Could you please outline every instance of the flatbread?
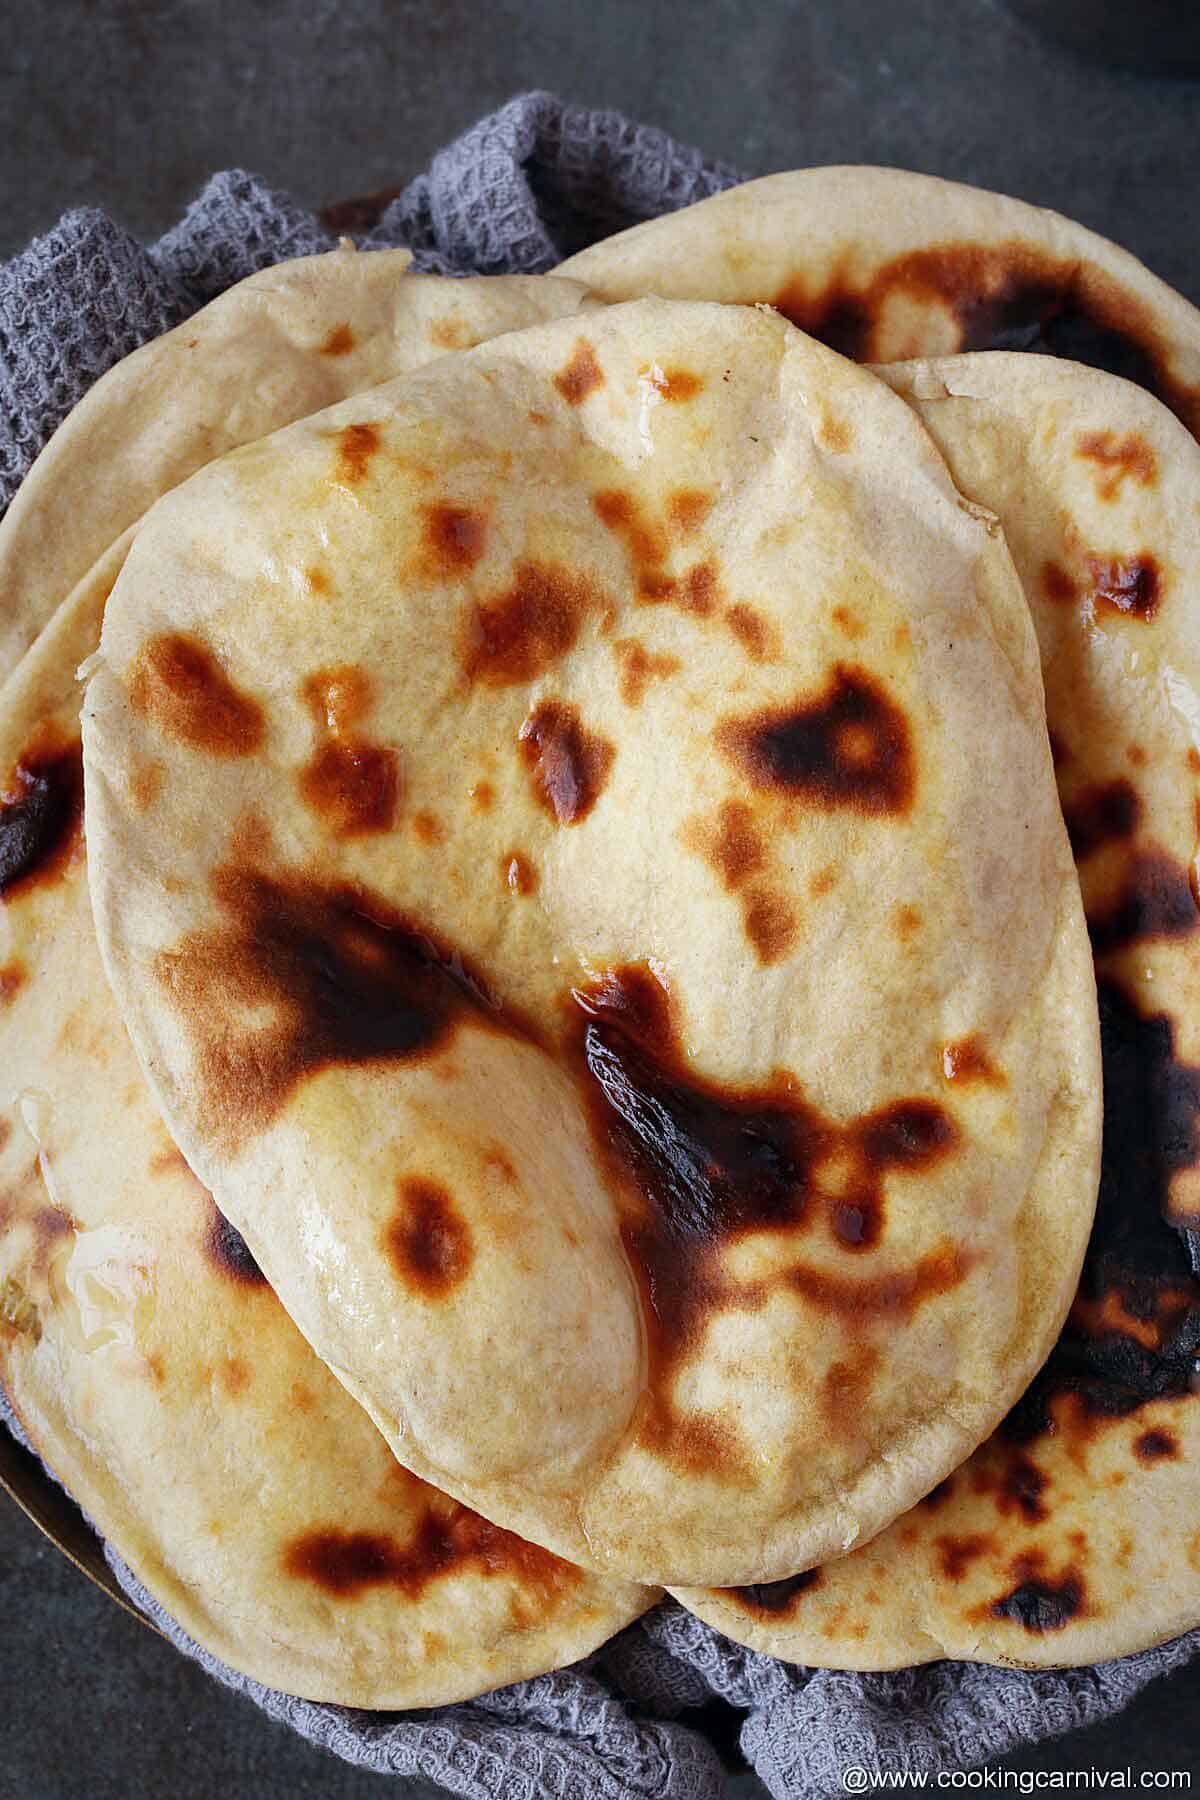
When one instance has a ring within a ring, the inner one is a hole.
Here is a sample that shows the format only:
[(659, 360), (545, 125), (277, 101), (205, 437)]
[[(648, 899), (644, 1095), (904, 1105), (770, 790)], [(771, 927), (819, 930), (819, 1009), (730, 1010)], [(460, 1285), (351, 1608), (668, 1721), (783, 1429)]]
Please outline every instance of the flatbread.
[(879, 1669), (946, 1656), (1038, 1666), (1071, 1665), (1132, 1653), (1200, 1623), (1200, 1290), (1180, 1227), (1200, 1227), (1200, 449), (1162, 407), (1131, 385), (1083, 368), (991, 353), (879, 371), (917, 407), (965, 494), (999, 514), (1025, 586), (1039, 637), (1060, 790), (1078, 861), (1099, 975), (1106, 1104), (1104, 1165), (1096, 1223), (1076, 1301), (1049, 1363), (998, 1432), (955, 1475), (869, 1546), (808, 1576), (764, 1592), (679, 1596), (705, 1619), (752, 1647), (799, 1662)]
[[(769, 1580), (867, 1537), (949, 1470), (991, 1429), (1050, 1348), (1073, 1288), (1094, 1204), (1099, 1148), (1098, 1043), (1090, 958), (1045, 738), (1036, 642), (995, 520), (961, 499), (912, 413), (881, 384), (765, 312), (647, 301), (513, 335), (360, 397), (215, 464), (159, 504), (143, 525), (111, 600), (84, 711), (93, 900), (110, 980), (174, 1136), (242, 1233), (308, 1338), (377, 1421), (405, 1466), (557, 1553), (646, 1579)], [(946, 1055), (978, 1039), (1003, 1077), (975, 1082)]]
[(833, 166), (767, 176), (612, 237), (568, 260), (559, 269), (611, 301), (658, 293), (673, 298), (770, 303), (801, 327), (856, 361), (882, 362), (989, 349), (1038, 352), (1074, 360), (1138, 382), (1200, 434), (1200, 313), (1128, 253), (1069, 219), (1017, 200), (925, 175), (887, 168)]
[(126, 357), (88, 391), (44, 448), (0, 523), (0, 688), (54, 611), (120, 534), (137, 521), (154, 500), (214, 457), (353, 393), (456, 349), (538, 320), (577, 311), (586, 301), (579, 285), (541, 277), (496, 277), (456, 281), (407, 273), (408, 251), (357, 253), (348, 245), (335, 251), (279, 264), (241, 281), (181, 325)]
[(112, 558), (59, 613), (25, 660), (0, 725), (0, 1273), (0, 1379), (30, 1440), (143, 1583), (198, 1642), (233, 1667), (272, 1687), (354, 1706), (395, 1708), (442, 1704), (562, 1665), (588, 1652), (653, 1602), (654, 1592), (587, 1574), (491, 1525), (399, 1468), (376, 1428), (303, 1341), (248, 1253), (165, 1132), (108, 992), (92, 927), (80, 817), (82, 776), (75, 667), (95, 643), (96, 613), (113, 573)]

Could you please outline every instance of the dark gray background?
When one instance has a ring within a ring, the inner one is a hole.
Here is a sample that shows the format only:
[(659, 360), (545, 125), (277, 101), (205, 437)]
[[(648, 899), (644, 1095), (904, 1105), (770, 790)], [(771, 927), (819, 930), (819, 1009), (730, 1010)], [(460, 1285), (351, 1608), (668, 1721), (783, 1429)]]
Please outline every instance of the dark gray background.
[[(968, 180), (1060, 208), (1118, 239), (1191, 297), (1200, 301), (1200, 86), (1105, 72), (1043, 45), (991, 0), (741, 0), (693, 0), (689, 7), (646, 0), (393, 0), (116, 0), (67, 0), (42, 8), (0, 0), (0, 257), (10, 253), (72, 205), (101, 205), (141, 236), (164, 230), (213, 169), (240, 163), (314, 204), (397, 184), (419, 171), (440, 143), (516, 91), (537, 85), (655, 122), (754, 173), (815, 162), (874, 160)], [(56, 1555), (11, 1505), (0, 1498), (0, 1800), (124, 1800), (128, 1797), (353, 1800), (381, 1792), (385, 1779), (351, 1770), (268, 1723), (123, 1614)], [(1011, 1769), (1200, 1768), (1200, 1676), (1185, 1670), (1111, 1724), (1007, 1760)]]

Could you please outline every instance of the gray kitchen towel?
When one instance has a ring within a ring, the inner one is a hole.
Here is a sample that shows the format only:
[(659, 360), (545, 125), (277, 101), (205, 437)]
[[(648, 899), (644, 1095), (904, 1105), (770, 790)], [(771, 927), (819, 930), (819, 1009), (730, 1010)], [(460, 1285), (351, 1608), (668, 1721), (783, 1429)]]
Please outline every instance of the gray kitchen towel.
[[(1149, 1681), (1181, 1666), (1200, 1650), (1200, 1631), (1155, 1650), (1093, 1668), (1034, 1674), (943, 1662), (887, 1676), (795, 1668), (740, 1648), (668, 1601), (580, 1665), (452, 1707), (401, 1716), (362, 1713), (274, 1694), (222, 1665), (188, 1639), (109, 1549), (108, 1559), (122, 1585), (171, 1640), (219, 1679), (310, 1739), (350, 1761), (389, 1774), (425, 1777), (470, 1800), (710, 1800), (724, 1780), (716, 1752), (686, 1721), (695, 1709), (722, 1702), (742, 1713), (741, 1749), (771, 1793), (780, 1800), (837, 1794), (875, 1774), (969, 1769), (1029, 1742), (1094, 1722), (1120, 1709)], [(216, 175), (178, 225), (147, 249), (96, 210), (77, 210), (0, 270), (0, 511), (52, 430), (93, 382), (120, 357), (183, 319), (234, 281), (275, 261), (331, 247), (339, 208), (321, 220), (249, 175), (235, 171)], [(366, 249), (408, 243), (419, 267), (452, 274), (539, 271), (610, 231), (704, 197), (736, 181), (736, 172), (612, 112), (572, 109), (545, 93), (521, 96), (470, 130), (389, 203), (349, 210)], [(0, 1394), (0, 1418), (14, 1425)]]

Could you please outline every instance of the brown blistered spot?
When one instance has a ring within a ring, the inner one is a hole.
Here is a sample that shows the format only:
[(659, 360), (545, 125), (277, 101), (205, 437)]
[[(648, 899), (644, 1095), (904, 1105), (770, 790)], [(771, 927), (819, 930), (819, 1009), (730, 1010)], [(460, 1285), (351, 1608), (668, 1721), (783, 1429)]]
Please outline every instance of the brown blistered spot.
[(1157, 475), (1157, 463), (1153, 449), (1137, 433), (1129, 432), (1121, 439), (1112, 429), (1080, 434), (1075, 451), (1078, 456), (1095, 464), (1094, 478), (1097, 494), (1103, 502), (1115, 499), (1124, 480), (1129, 477), (1145, 488), (1152, 485)]
[(1094, 953), (1098, 956), (1151, 940), (1183, 938), (1200, 930), (1200, 896), (1196, 891), (1195, 872), (1156, 848), (1133, 850), (1126, 859), (1114, 897), (1089, 908), (1088, 927)]
[(835, 625), (844, 636), (853, 641), (863, 637), (865, 628), (857, 616), (843, 603), (833, 606), (831, 617)]
[(316, 1397), (311, 1388), (306, 1384), (298, 1380), (292, 1382), (289, 1391), (289, 1401), (297, 1411), (310, 1411), (316, 1403)]
[(329, 575), (319, 565), (313, 564), (305, 568), (305, 578), (312, 591), (323, 596), (328, 594), (331, 590), (332, 585)]
[(747, 603), (739, 602), (726, 608), (724, 618), (727, 625), (752, 660), (759, 662), (767, 660), (775, 654), (777, 649), (777, 638), (773, 625), (760, 613)]
[(710, 511), (716, 495), (699, 489), (684, 488), (673, 491), (668, 498), (667, 515), (673, 529), (681, 537), (689, 537), (699, 529)]
[(165, 774), (164, 766), (161, 762), (150, 760), (137, 762), (130, 772), (129, 781), (130, 798), (136, 810), (142, 814), (155, 804), (160, 795)]
[(192, 932), (156, 959), (153, 971), (194, 1040), (207, 1128), (223, 1148), (236, 1147), (275, 1118), (299, 1083), (331, 1066), (377, 1065), (425, 1058), (445, 1043), (467, 1016), (481, 1026), (515, 1030), (514, 1021), (502, 1021), (484, 983), (459, 952), (363, 886), (292, 872), (273, 877), (245, 867), (216, 870), (210, 884), (223, 917), (218, 923)]
[(294, 1541), (283, 1554), (283, 1568), (289, 1576), (310, 1581), (338, 1600), (355, 1600), (370, 1589), (387, 1586), (414, 1600), (435, 1582), (459, 1574), (510, 1579), (540, 1603), (544, 1614), (582, 1581), (582, 1570), (480, 1518), (468, 1509), (450, 1501), (439, 1507), (430, 1501), (412, 1537), (405, 1544), (383, 1533), (347, 1531), (339, 1526), (313, 1530)]
[(1194, 774), (1200, 775), (1200, 750), (1191, 745), (1188, 750), (1186, 759), (1189, 770)]
[(1050, 601), (1060, 605), (1074, 604), (1078, 596), (1078, 587), (1076, 582), (1063, 567), (1050, 559), (1043, 563), (1041, 577), (1043, 592)]
[(249, 1366), (243, 1359), (235, 1357), (222, 1358), (217, 1367), (217, 1378), (225, 1393), (231, 1397), (236, 1397), (245, 1391), (251, 1381), (251, 1371)]
[(467, 679), (492, 687), (523, 685), (542, 675), (573, 648), (586, 612), (595, 598), (587, 580), (559, 565), (522, 561), (517, 563), (512, 586), (492, 600), (470, 606), (464, 613), (459, 634), (459, 660)]
[(5, 1150), (11, 1138), (13, 1129), (11, 1119), (4, 1117), (0, 1117), (0, 1153)]
[(1075, 793), (1064, 804), (1064, 815), (1073, 853), (1078, 863), (1109, 843), (1134, 836), (1141, 819), (1142, 809), (1137, 792), (1128, 780), (1120, 778), (1110, 782), (1089, 786)]
[(821, 1383), (820, 1404), (831, 1432), (836, 1436), (844, 1436), (855, 1431), (881, 1363), (881, 1353), (872, 1343), (862, 1342), (853, 1346), (847, 1356), (831, 1363)]
[(748, 717), (726, 721), (717, 728), (716, 739), (721, 750), (759, 789), (803, 797), (824, 808), (842, 808), (869, 815), (906, 813), (912, 803), (915, 780), (914, 761), (906, 718), (876, 679), (865, 671), (837, 664), (825, 691), (813, 698), (770, 707)]
[(910, 905), (902, 904), (895, 909), (892, 922), (895, 935), (903, 942), (909, 941), (921, 927), (921, 916), (918, 909)]
[(1164, 1015), (1144, 1015), (1116, 981), (1102, 976), (1098, 984), (1104, 1099), (1101, 1177), (1096, 1216), (1074, 1305), (1050, 1358), (1002, 1427), (1006, 1437), (1024, 1444), (1051, 1432), (1069, 1444), (1082, 1442), (1110, 1421), (1126, 1418), (1151, 1401), (1177, 1399), (1189, 1394), (1200, 1318), (1200, 1285), (1193, 1273), (1182, 1235), (1172, 1225), (1172, 1183), (1178, 1174), (1200, 1167), (1200, 1068), (1182, 1064), (1175, 1056), (1173, 1023)]
[(1039, 246), (1015, 239), (990, 245), (952, 241), (909, 251), (887, 262), (865, 281), (851, 279), (844, 267), (834, 271), (823, 288), (813, 292), (802, 276), (789, 281), (771, 302), (795, 324), (855, 361), (895, 360), (896, 348), (879, 342), (878, 327), (893, 296), (937, 309), (957, 327), (957, 343), (930, 343), (919, 337), (899, 351), (901, 357), (987, 349), (1021, 350), (1066, 358), (1131, 380), (1163, 401), (1193, 431), (1200, 420), (1197, 392), (1172, 376), (1150, 307), (1111, 276), (1077, 258), (1058, 258)]
[(337, 448), (336, 479), (347, 486), (358, 486), (365, 478), (371, 461), (381, 447), (381, 438), (378, 425), (368, 422), (346, 425), (336, 435)]
[(320, 347), (320, 353), (327, 356), (340, 357), (350, 353), (355, 347), (356, 342), (354, 334), (348, 323), (341, 323), (332, 328)]
[(613, 641), (611, 648), (618, 661), (620, 669), (619, 687), (622, 700), (627, 706), (634, 707), (640, 705), (647, 687), (652, 680), (665, 679), (678, 671), (681, 665), (678, 659), (668, 654), (651, 652), (637, 639), (628, 638)]
[(607, 529), (624, 540), (631, 559), (638, 568), (652, 568), (664, 562), (668, 547), (667, 534), (662, 528), (642, 516), (641, 510), (629, 494), (620, 489), (604, 489), (594, 493), (592, 499), (593, 509)]
[(512, 851), (502, 855), (500, 859), (501, 873), (509, 892), (516, 896), (529, 896), (536, 891), (538, 883), (537, 871), (529, 860), (519, 851)]
[(298, 783), (305, 804), (318, 815), (334, 836), (345, 838), (389, 831), (395, 821), (399, 792), (399, 765), (396, 751), (362, 741), (347, 742), (335, 739), (318, 747), (309, 763), (299, 772)]
[(426, 1299), (441, 1299), (461, 1283), (469, 1271), (474, 1254), (472, 1235), (447, 1189), (439, 1183), (419, 1177), (404, 1177), (397, 1182), (398, 1208), (385, 1229), (383, 1243), (392, 1263), (405, 1285)]
[(748, 892), (744, 899), (743, 914), (746, 933), (759, 962), (765, 966), (781, 961), (793, 946), (799, 933), (800, 923), (798, 916), (785, 897), (763, 887)]
[(0, 965), (0, 1008), (11, 1003), (28, 979), (27, 969), (21, 959), (14, 958)]
[(432, 320), (429, 329), (430, 340), (439, 348), (446, 350), (460, 350), (470, 348), (478, 341), (474, 333), (463, 319), (452, 316)]
[(809, 882), (809, 892), (811, 897), (815, 899), (822, 898), (832, 891), (837, 882), (838, 872), (835, 865), (827, 865), (812, 876)]
[(704, 388), (703, 378), (680, 367), (664, 369), (656, 363), (642, 370), (662, 398), (670, 402), (683, 403), (691, 400)]
[(1016, 1585), (985, 1609), (993, 1618), (1009, 1620), (1033, 1635), (1061, 1629), (1085, 1612), (1085, 1585), (1079, 1572), (1073, 1565), (1054, 1577), (1047, 1573), (1044, 1553), (1035, 1550), (1015, 1558), (1010, 1566)]
[(486, 542), (488, 522), (486, 515), (477, 509), (442, 502), (424, 507), (424, 528), (427, 547), (436, 573), (443, 576), (451, 576), (473, 567), (482, 556)]
[(399, 757), (395, 749), (375, 744), (355, 729), (371, 706), (369, 680), (353, 664), (312, 672), (301, 685), (301, 699), (312, 715), (318, 740), (310, 761), (298, 772), (297, 781), (302, 799), (336, 837), (345, 838), (381, 833), (392, 828), (398, 811), (400, 791)]
[(164, 1356), (159, 1352), (152, 1352), (145, 1357), (145, 1365), (155, 1385), (164, 1386), (166, 1378), (166, 1368)]
[[(584, 1094), (591, 1113), (595, 1140), (628, 1203), (621, 1236), (642, 1284), (650, 1357), (649, 1387), (660, 1420), (671, 1411), (672, 1371), (694, 1346), (710, 1313), (722, 1303), (751, 1304), (764, 1298), (766, 1284), (739, 1282), (723, 1268), (723, 1246), (764, 1230), (797, 1239), (821, 1219), (834, 1243), (853, 1256), (869, 1250), (882, 1236), (884, 1175), (893, 1171), (910, 1174), (929, 1168), (956, 1148), (958, 1130), (943, 1109), (925, 1100), (900, 1100), (844, 1125), (826, 1118), (804, 1099), (795, 1078), (782, 1072), (755, 1089), (730, 1088), (696, 1076), (678, 1042), (668, 994), (649, 968), (618, 968), (574, 995)], [(966, 1270), (959, 1254), (943, 1246), (910, 1269), (843, 1276), (793, 1261), (776, 1278), (822, 1308), (849, 1315), (901, 1314), (961, 1281)]]
[(935, 1541), (942, 1573), (949, 1580), (956, 1582), (961, 1580), (973, 1562), (980, 1557), (994, 1552), (994, 1541), (984, 1533), (962, 1536), (940, 1536)]
[(604, 374), (596, 358), (593, 346), (586, 338), (581, 337), (576, 340), (570, 359), (554, 378), (554, 387), (569, 405), (578, 406), (595, 390), (604, 384)]
[(420, 842), (428, 846), (436, 845), (444, 841), (446, 834), (444, 825), (433, 813), (426, 809), (420, 809), (414, 815), (412, 821), (413, 832)]
[[(1139, 768), (1146, 766), (1148, 759), (1147, 753), (1142, 745), (1132, 741), (1126, 748), (1126, 757), (1131, 766)], [(1058, 758), (1056, 757), (1054, 766), (1058, 767)]]
[(78, 740), (64, 740), (46, 727), (38, 732), (8, 775), (0, 792), (0, 897), (10, 901), (36, 885), (54, 881), (62, 874), (81, 835), (83, 791), (82, 751)]
[(493, 785), (485, 780), (474, 784), (468, 792), (476, 811), (485, 812), (489, 811), (494, 803), (495, 793)]
[(766, 846), (751, 807), (742, 800), (726, 799), (721, 804), (712, 827), (696, 821), (685, 828), (684, 839), (689, 846), (698, 850), (715, 870), (727, 890), (736, 892), (751, 877), (762, 871), (766, 863)]
[(769, 1583), (756, 1584), (724, 1590), (727, 1596), (745, 1610), (771, 1618), (777, 1618), (791, 1613), (797, 1596), (819, 1585), (823, 1575), (819, 1568), (813, 1568), (798, 1574)]
[(933, 1511), (939, 1510), (951, 1497), (955, 1490), (954, 1477), (950, 1476), (941, 1481), (921, 1500), (920, 1504), (927, 1509)]
[(259, 702), (242, 693), (230, 680), (216, 658), (199, 639), (182, 633), (165, 633), (152, 636), (137, 654), (130, 680), (130, 698), (135, 709), (153, 721), (159, 731), (197, 749), (222, 757), (242, 757), (259, 750), (266, 736), (265, 716)]
[(983, 1038), (978, 1033), (944, 1044), (942, 1052), (942, 1071), (947, 1082), (966, 1085), (983, 1084), (994, 1086), (1006, 1086), (1006, 1078), (988, 1056)]
[(518, 739), (538, 800), (560, 826), (577, 825), (592, 810), (608, 778), (615, 754), (612, 743), (586, 730), (575, 707), (559, 700), (544, 700), (523, 720)]
[(1084, 589), (1084, 599), (1092, 605), (1148, 623), (1156, 616), (1162, 597), (1162, 581), (1155, 558), (1144, 552), (1134, 557), (1088, 557), (1087, 564), (1090, 585)]
[(1149, 1464), (1166, 1459), (1179, 1459), (1179, 1443), (1169, 1431), (1162, 1429), (1152, 1429), (1139, 1434), (1133, 1445), (1134, 1452), (1138, 1459), (1144, 1463)]
[(204, 1241), (205, 1251), (213, 1265), (228, 1279), (240, 1286), (248, 1288), (260, 1288), (266, 1286), (266, 1279), (240, 1233), (212, 1202), (210, 1223)]
[(550, 423), (549, 415), (537, 409), (530, 409), (527, 414), (529, 422), (537, 426), (544, 426)]

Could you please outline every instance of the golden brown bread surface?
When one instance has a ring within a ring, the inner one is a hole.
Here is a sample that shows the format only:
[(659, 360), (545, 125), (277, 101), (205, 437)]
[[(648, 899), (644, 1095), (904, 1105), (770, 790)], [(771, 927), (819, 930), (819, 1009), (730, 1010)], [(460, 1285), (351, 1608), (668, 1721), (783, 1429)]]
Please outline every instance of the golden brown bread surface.
[[(1099, 1151), (1097, 1018), (1088, 947), (1046, 741), (1036, 646), (1018, 582), (992, 516), (961, 498), (910, 410), (878, 382), (765, 313), (649, 302), (546, 325), (375, 390), (210, 466), (153, 509), (113, 594), (84, 711), (90, 870), (105, 964), (171, 1129), (312, 1342), (415, 1472), (558, 1553), (647, 1579), (765, 1582), (873, 1534), (961, 1460), (1017, 1397), (1060, 1326), (1091, 1221)], [(962, 1058), (979, 1043), (997, 1079), (977, 1080)]]
[(1195, 433), (1200, 432), (1200, 317), (1195, 308), (1125, 251), (1070, 219), (1015, 199), (906, 170), (832, 165), (766, 176), (603, 241), (560, 265), (559, 273), (583, 282), (608, 301), (648, 295), (774, 305), (795, 323), (854, 360), (877, 363), (982, 350), (1033, 351), (1084, 363), (1136, 382), (1165, 403)]
[(949, 1656), (1044, 1666), (1081, 1663), (1133, 1652), (1192, 1628), (1200, 1617), (1200, 1293), (1178, 1225), (1200, 1221), (1200, 450), (1162, 406), (1130, 384), (1075, 365), (994, 353), (888, 367), (879, 373), (920, 412), (965, 494), (1001, 516), (1039, 636), (1059, 787), (1079, 869), (1098, 969), (1106, 1099), (1104, 1165), (1096, 1224), (1069, 1321), (1045, 1368), (998, 1432), (926, 1500), (866, 1547), (801, 1581), (762, 1591), (682, 1595), (699, 1614), (740, 1640), (792, 1660), (872, 1668)]
[(590, 1575), (490, 1525), (400, 1468), (373, 1425), (302, 1339), (249, 1254), (165, 1132), (109, 993), (92, 928), (81, 817), (82, 773), (75, 669), (95, 642), (95, 616), (119, 556), (78, 589), (24, 660), (0, 724), (0, 1280), (0, 1378), (28, 1437), (140, 1579), (194, 1638), (229, 1664), (270, 1686), (348, 1705), (389, 1708), (443, 1704), (570, 1661), (590, 1650), (652, 1603), (654, 1592)]

